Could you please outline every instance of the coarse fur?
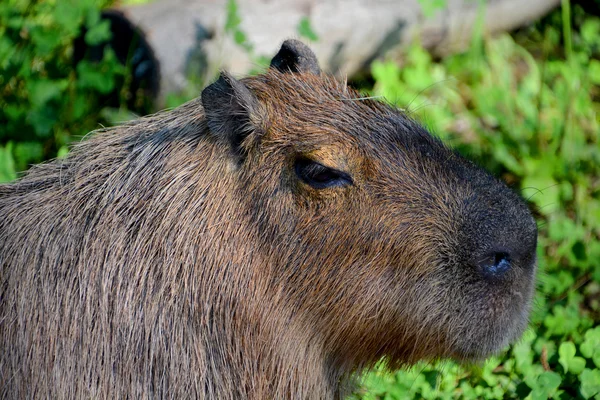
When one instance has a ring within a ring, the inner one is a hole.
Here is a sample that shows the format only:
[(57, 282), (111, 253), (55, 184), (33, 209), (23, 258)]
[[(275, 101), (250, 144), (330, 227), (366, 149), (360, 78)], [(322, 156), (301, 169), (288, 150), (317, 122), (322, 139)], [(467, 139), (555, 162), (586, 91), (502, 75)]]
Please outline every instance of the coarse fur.
[[(344, 397), (352, 387), (350, 378), (385, 358), (391, 367), (445, 357), (467, 360), (484, 358), (517, 338), (526, 326), (535, 270), (536, 226), (524, 202), (505, 185), (448, 148), (396, 108), (366, 98), (319, 70), (313, 55), (298, 42), (288, 41), (284, 53), (265, 74), (239, 81), (225, 74), (198, 98), (174, 110), (98, 132), (74, 147), (66, 158), (33, 167), (22, 179), (0, 187), (0, 398), (68, 398), (331, 399)], [(348, 174), (352, 183), (318, 189), (298, 178), (297, 160), (310, 160)], [(501, 274), (488, 274), (484, 260), (491, 254), (510, 254), (510, 269)]]

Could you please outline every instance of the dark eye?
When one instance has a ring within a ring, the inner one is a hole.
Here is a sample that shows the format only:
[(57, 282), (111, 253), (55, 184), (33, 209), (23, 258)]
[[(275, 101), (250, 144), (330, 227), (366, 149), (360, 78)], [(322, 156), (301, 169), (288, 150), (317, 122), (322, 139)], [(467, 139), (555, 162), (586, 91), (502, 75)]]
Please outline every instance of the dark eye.
[(296, 173), (302, 181), (316, 189), (321, 189), (341, 186), (352, 185), (353, 181), (350, 175), (344, 172), (331, 168), (325, 166), (317, 162), (307, 159), (300, 159), (296, 161), (295, 167)]

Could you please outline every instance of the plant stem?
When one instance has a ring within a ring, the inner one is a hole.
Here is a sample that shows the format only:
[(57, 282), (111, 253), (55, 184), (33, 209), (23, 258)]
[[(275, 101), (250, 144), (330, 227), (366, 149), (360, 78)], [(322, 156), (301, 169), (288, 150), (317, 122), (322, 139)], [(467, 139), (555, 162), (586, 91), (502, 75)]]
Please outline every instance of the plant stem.
[(570, 63), (572, 59), (572, 38), (571, 19), (570, 0), (561, 0), (562, 13), (562, 17), (563, 37), (565, 49), (565, 57)]

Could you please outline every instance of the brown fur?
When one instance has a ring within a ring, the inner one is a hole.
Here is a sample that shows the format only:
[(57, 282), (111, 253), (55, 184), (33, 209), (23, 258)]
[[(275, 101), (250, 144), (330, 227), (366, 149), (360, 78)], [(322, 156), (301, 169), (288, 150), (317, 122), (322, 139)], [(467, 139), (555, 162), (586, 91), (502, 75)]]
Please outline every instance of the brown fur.
[[(523, 203), (505, 186), (447, 148), (398, 111), (382, 103), (359, 99), (360, 95), (326, 75), (272, 71), (242, 81), (258, 99), (241, 145), (242, 159), (220, 136), (209, 133), (202, 104), (197, 99), (175, 110), (99, 132), (75, 147), (67, 158), (34, 167), (20, 181), (0, 187), (0, 398), (197, 398), (232, 399), (302, 398), (311, 399), (340, 398), (351, 388), (349, 378), (385, 357), (392, 367), (441, 356), (468, 359), (485, 357), (516, 338), (525, 327), (534, 271), (535, 225)], [(482, 278), (469, 262), (471, 254), (501, 242), (510, 247), (513, 239), (527, 248), (505, 278), (493, 282)], [(353, 174), (352, 186), (318, 190), (298, 180), (293, 170), (298, 154)]]

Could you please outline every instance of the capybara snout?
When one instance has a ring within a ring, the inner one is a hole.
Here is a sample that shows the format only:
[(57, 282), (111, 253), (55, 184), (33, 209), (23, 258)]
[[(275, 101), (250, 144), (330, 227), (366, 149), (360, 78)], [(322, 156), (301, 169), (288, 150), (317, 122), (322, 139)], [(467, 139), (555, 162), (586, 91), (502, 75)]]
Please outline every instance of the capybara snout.
[(368, 99), (321, 71), (313, 52), (297, 40), (286, 41), (265, 74), (239, 80), (225, 73), (203, 91), (201, 97), (174, 110), (96, 133), (75, 147), (67, 158), (35, 167), (17, 182), (0, 187), (0, 397), (101, 398), (340, 398), (351, 389), (350, 377), (385, 358), (391, 367), (446, 357), (462, 360), (480, 360), (519, 338), (527, 323), (535, 276), (536, 225), (525, 203), (506, 185), (444, 145), (404, 113), (385, 103)]

